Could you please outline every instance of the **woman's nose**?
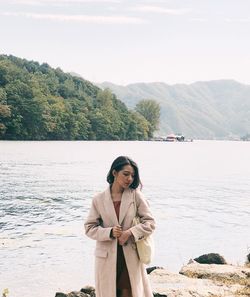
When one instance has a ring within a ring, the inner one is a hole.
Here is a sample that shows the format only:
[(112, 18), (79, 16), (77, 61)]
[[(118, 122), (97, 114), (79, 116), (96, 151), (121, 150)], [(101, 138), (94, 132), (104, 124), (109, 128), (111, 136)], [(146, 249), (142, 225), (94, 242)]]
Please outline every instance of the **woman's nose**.
[(129, 181), (132, 182), (133, 178), (132, 176), (129, 176)]

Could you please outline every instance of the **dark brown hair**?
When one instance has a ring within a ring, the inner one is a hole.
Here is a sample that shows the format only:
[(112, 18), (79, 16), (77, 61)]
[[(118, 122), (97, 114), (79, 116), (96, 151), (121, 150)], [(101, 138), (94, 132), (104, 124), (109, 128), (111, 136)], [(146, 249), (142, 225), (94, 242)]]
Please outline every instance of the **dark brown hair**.
[(133, 182), (130, 186), (130, 188), (136, 189), (139, 185), (142, 186), (139, 175), (139, 170), (137, 165), (133, 160), (126, 156), (118, 156), (113, 162), (107, 176), (107, 181), (110, 185), (113, 184), (114, 180), (113, 170), (116, 170), (114, 171), (118, 172), (122, 170), (124, 166), (129, 165), (133, 167), (134, 171), (134, 178)]

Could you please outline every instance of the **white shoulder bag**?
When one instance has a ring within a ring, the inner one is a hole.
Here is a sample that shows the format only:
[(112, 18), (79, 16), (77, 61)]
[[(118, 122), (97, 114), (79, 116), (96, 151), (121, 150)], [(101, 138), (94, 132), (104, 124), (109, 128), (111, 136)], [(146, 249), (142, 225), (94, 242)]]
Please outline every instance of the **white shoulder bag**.
[[(140, 240), (135, 242), (139, 258), (141, 262), (145, 264), (149, 264), (152, 260), (154, 252), (154, 244), (153, 239), (151, 235), (149, 235)], [(135, 195), (136, 195), (134, 190), (133, 196), (134, 208), (135, 212), (135, 216), (133, 220), (133, 226), (134, 226), (141, 223), (140, 221), (140, 217), (138, 215), (136, 202)]]

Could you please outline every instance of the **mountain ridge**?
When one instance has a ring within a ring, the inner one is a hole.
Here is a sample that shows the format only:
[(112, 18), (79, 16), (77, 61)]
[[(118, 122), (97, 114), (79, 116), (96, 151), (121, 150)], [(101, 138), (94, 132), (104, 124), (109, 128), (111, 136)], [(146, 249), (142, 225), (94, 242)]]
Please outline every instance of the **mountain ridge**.
[[(109, 81), (97, 82), (96, 82), (92, 84), (99, 85), (103, 85), (108, 84), (121, 87), (127, 87), (133, 85), (137, 85), (144, 84), (148, 85), (155, 84), (161, 84), (166, 85), (171, 87), (174, 86), (184, 86), (182, 85), (188, 86), (201, 83), (205, 83), (222, 82), (230, 82), (242, 85), (249, 86), (250, 86), (250, 84), (243, 83), (234, 79), (214, 79), (212, 80), (201, 80), (195, 81), (191, 83), (172, 83), (172, 84), (162, 81), (156, 81), (144, 82), (142, 81), (129, 83), (124, 85), (123, 84), (115, 83)], [(76, 76), (82, 77), (80, 74), (72, 72), (69, 73)]]
[(170, 85), (163, 82), (139, 83), (135, 83), (122, 86), (107, 82), (96, 84), (101, 88), (109, 88), (121, 100), (129, 107), (132, 108), (142, 99), (153, 99), (159, 102), (161, 106), (161, 122), (158, 134), (164, 135), (170, 133), (181, 133), (190, 138), (211, 139), (237, 139), (250, 132), (250, 85), (243, 84), (235, 80), (225, 79), (220, 80), (199, 81), (189, 84), (178, 84)]

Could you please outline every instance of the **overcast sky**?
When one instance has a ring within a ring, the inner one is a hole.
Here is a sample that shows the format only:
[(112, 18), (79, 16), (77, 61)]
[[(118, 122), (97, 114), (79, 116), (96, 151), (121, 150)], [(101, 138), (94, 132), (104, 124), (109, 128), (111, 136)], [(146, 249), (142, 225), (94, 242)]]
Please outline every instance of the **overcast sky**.
[(154, 82), (159, 81), (171, 84), (178, 83), (191, 83), (195, 81), (221, 79), (234, 79), (243, 83), (250, 84), (250, 0), (121, 0), (0, 0), (0, 53), (13, 55), (42, 63), (46, 62), (53, 67), (58, 67), (67, 72), (73, 71), (94, 82), (108, 81), (122, 85), (138, 82)]

